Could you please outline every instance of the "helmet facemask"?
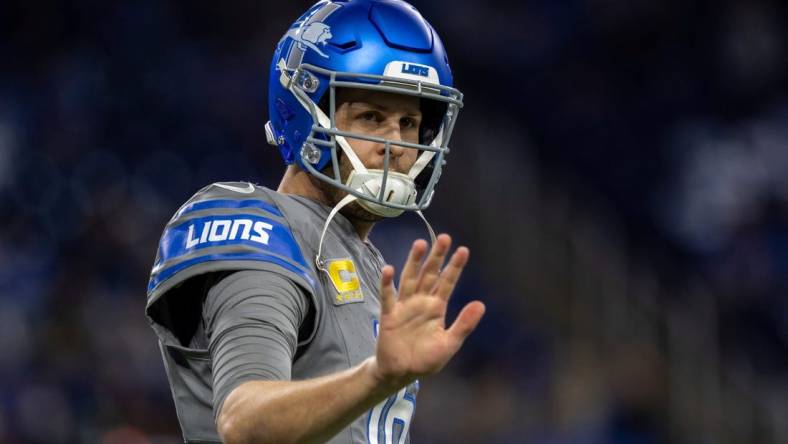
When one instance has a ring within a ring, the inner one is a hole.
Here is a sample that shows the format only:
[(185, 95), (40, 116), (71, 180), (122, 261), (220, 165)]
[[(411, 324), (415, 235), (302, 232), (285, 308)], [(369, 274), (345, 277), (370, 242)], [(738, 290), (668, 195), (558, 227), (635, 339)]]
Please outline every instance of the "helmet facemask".
[[(301, 163), (310, 174), (344, 191), (358, 199), (360, 205), (371, 213), (386, 217), (394, 217), (405, 211), (421, 211), (429, 206), (449, 150), (448, 144), (459, 110), (462, 106), (462, 95), (458, 90), (422, 80), (394, 77), (332, 71), (306, 64), (290, 71), (281, 63), (281, 82), (297, 99), (313, 118), (311, 130), (300, 149)], [(422, 119), (418, 143), (387, 139), (360, 133), (342, 131), (336, 127), (337, 88), (356, 88), (418, 97), (421, 103)], [(349, 145), (348, 139), (364, 140), (383, 144), (385, 148), (383, 169), (367, 169)], [(391, 146), (418, 150), (417, 160), (408, 173), (390, 172)], [(321, 79), (330, 83), (320, 104), (328, 104), (322, 109), (309, 97), (315, 91)], [(350, 176), (343, 181), (340, 172), (339, 159), (344, 153), (353, 167)], [(328, 163), (323, 156), (330, 156)], [(318, 169), (321, 164), (328, 166)]]

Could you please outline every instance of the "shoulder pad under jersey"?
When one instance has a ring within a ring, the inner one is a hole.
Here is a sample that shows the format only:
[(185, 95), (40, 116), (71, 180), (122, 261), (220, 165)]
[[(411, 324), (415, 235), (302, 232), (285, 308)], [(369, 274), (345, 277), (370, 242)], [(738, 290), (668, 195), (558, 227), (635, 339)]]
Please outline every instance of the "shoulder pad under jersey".
[(264, 189), (245, 182), (223, 182), (209, 185), (198, 192), (178, 210), (166, 226), (161, 238), (148, 285), (148, 307), (168, 290), (194, 276), (214, 271), (252, 269), (273, 270), (284, 274), (293, 279), (308, 290), (313, 290), (315, 283), (314, 277), (282, 213), (272, 201)]

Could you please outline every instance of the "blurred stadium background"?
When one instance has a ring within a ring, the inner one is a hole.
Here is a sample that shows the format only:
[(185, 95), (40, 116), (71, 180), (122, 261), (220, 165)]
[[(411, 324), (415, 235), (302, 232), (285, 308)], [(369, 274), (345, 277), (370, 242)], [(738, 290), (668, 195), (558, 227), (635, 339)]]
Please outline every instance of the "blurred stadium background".
[[(416, 443), (688, 443), (788, 443), (788, 6), (780, 0), (537, 0), (501, 2), (413, 0), (446, 43), (458, 85), (466, 95), (447, 170), (428, 215), (438, 229), (449, 232), (472, 249), (472, 263), (453, 306), (453, 314), (462, 300), (480, 297), (488, 304), (488, 316), (456, 360), (440, 376), (423, 381), (413, 432)], [(0, 4), (0, 433), (2, 443), (170, 444), (180, 442), (175, 413), (154, 337), (143, 315), (147, 277), (162, 227), (178, 206), (200, 187), (217, 180), (248, 180), (275, 188), (283, 169), (279, 156), (264, 143), (266, 71), (276, 41), (310, 1), (4, 1)], [(393, 264), (400, 266), (409, 241), (426, 235), (415, 216), (377, 226), (372, 236)]]

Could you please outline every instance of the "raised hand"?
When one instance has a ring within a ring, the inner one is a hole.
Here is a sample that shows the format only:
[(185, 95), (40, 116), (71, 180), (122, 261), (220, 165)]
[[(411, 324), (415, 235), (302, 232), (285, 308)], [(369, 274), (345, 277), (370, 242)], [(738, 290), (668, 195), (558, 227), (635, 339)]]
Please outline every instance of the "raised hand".
[(383, 268), (381, 282), (381, 312), (376, 357), (376, 371), (381, 382), (400, 388), (420, 376), (436, 373), (441, 370), (459, 349), (466, 338), (480, 322), (485, 310), (484, 304), (478, 301), (471, 302), (464, 307), (450, 327), (445, 328), (445, 319), (448, 301), (469, 258), (469, 250), (465, 247), (460, 247), (454, 252), (445, 268), (440, 271), (451, 246), (451, 237), (442, 233), (437, 238), (427, 258), (422, 262), (427, 250), (427, 242), (418, 239), (413, 245), (400, 277), (399, 295), (397, 296), (393, 284), (394, 268), (388, 265)]

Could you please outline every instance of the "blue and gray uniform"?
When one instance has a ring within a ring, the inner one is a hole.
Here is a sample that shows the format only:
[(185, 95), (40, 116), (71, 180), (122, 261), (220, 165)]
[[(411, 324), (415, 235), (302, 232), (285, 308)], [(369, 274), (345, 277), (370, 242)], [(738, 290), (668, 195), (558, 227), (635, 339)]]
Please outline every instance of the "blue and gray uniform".
[[(333, 219), (323, 243), (323, 266), (318, 270), (315, 259), (321, 230), (331, 208), (300, 196), (286, 195), (246, 183), (215, 183), (199, 191), (178, 210), (164, 229), (149, 282), (146, 313), (158, 339), (185, 442), (220, 442), (215, 421), (224, 399), (237, 385), (250, 380), (308, 379), (337, 372), (355, 366), (374, 353), (380, 307), (378, 289), (383, 260), (376, 247), (360, 239), (351, 223), (340, 214)], [(334, 443), (388, 443), (407, 442), (418, 383), (394, 395), (354, 421), (329, 442)]]

